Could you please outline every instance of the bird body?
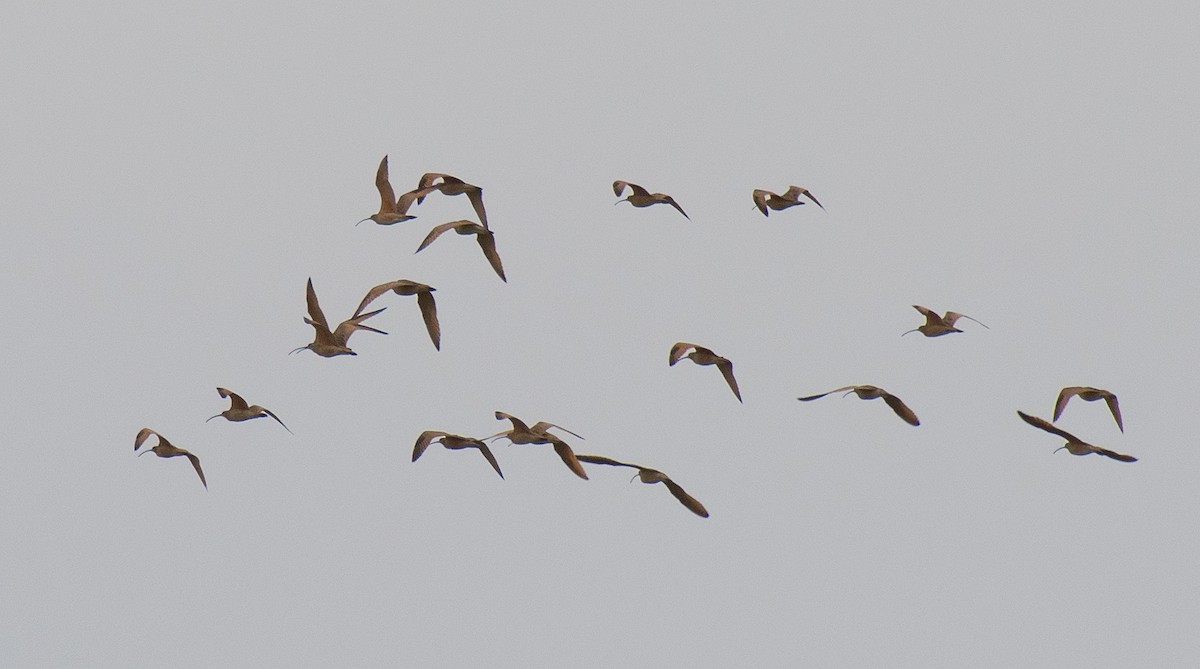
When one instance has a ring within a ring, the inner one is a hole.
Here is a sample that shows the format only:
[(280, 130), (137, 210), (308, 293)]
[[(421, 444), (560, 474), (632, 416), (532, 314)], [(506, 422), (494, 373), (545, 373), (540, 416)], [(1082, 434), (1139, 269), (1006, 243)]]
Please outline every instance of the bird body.
[(432, 443), (441, 443), (446, 449), (457, 450), (468, 448), (477, 448), (497, 473), (503, 479), (504, 477), (496, 459), (489, 448), (482, 440), (449, 433), (441, 431), (428, 430), (421, 433), (415, 442), (411, 460), (415, 462)]
[(657, 204), (669, 204), (682, 214), (686, 219), (690, 220), (690, 218), (672, 197), (663, 193), (650, 193), (643, 187), (626, 181), (618, 180), (613, 182), (613, 189), (616, 196), (620, 197), (627, 186), (630, 190), (631, 194), (615, 203), (628, 202), (635, 207), (646, 207)]
[(912, 332), (920, 332), (927, 337), (935, 337), (963, 331), (955, 327), (955, 323), (961, 318), (972, 320), (986, 328), (988, 327), (975, 319), (960, 313), (948, 310), (944, 315), (939, 315), (929, 308), (919, 305), (911, 305), (926, 317), (926, 323), (914, 329), (902, 333), (903, 336)]
[(823, 206), (806, 188), (792, 185), (782, 194), (777, 194), (773, 192), (761, 189), (753, 189), (752, 198), (755, 205), (764, 216), (769, 216), (768, 208), (772, 210), (779, 211), (798, 205), (805, 205), (804, 201), (800, 200), (801, 195), (805, 196), (824, 210)]
[(160, 434), (150, 428), (146, 427), (141, 429), (135, 437), (134, 449), (135, 453), (151, 435), (158, 438), (158, 444), (138, 455), (140, 456), (152, 452), (158, 457), (167, 458), (182, 456), (187, 457), (193, 466), (204, 486), (207, 490), (207, 484), (198, 457), (186, 450), (173, 445)]
[(663, 483), (673, 495), (688, 509), (699, 516), (707, 518), (709, 514), (702, 504), (686, 492), (666, 475), (660, 471), (634, 464), (621, 462), (603, 456), (585, 455), (577, 455), (579, 461), (594, 464), (633, 468), (638, 470), (637, 477), (645, 484)]
[(742, 402), (739, 388), (733, 374), (733, 365), (731, 361), (714, 353), (711, 349), (685, 342), (677, 342), (671, 347), (669, 355), (669, 365), (672, 366), (682, 359), (687, 358), (699, 365), (704, 366), (715, 365), (719, 369), (736, 398)]
[(1065, 445), (1056, 450), (1066, 449), (1070, 454), (1079, 455), (1098, 454), (1123, 462), (1134, 462), (1138, 458), (1128, 455), (1122, 454), (1085, 442), (1072, 434), (1055, 426), (1051, 423), (1041, 418), (1024, 413), (1018, 410), (1019, 417), (1027, 423), (1042, 430), (1058, 436), (1066, 440)]
[(484, 228), (488, 229), (487, 217), (482, 198), (482, 188), (447, 174), (430, 172), (423, 175), (419, 181), (416, 200), (418, 204), (422, 202), (425, 196), (432, 191), (436, 190), (447, 196), (466, 194)]
[(250, 405), (239, 395), (227, 389), (218, 386), (217, 390), (221, 398), (229, 398), (231, 402), (230, 408), (206, 420), (206, 422), (218, 417), (223, 417), (230, 421), (239, 422), (269, 416), (290, 432), (289, 428), (271, 411), (259, 405)]
[(340, 355), (357, 355), (348, 345), (348, 338), (357, 330), (366, 330), (386, 335), (386, 332), (361, 324), (367, 319), (384, 311), (382, 309), (362, 314), (357, 313), (351, 318), (339, 324), (337, 328), (331, 332), (325, 316), (319, 305), (311, 279), (309, 277), (306, 290), (306, 299), (309, 316), (304, 318), (304, 322), (312, 326), (315, 331), (314, 341), (308, 345), (294, 349), (291, 354), (308, 349), (323, 357), (332, 357)]
[(1061, 390), (1054, 406), (1053, 421), (1057, 421), (1063, 412), (1068, 401), (1073, 397), (1078, 397), (1086, 401), (1096, 401), (1101, 399), (1105, 401), (1121, 432), (1123, 432), (1123, 423), (1118, 402), (1116, 395), (1107, 390), (1090, 387), (1066, 387)]
[(913, 426), (920, 426), (919, 420), (914, 412), (897, 397), (878, 387), (871, 385), (854, 385), (839, 388), (821, 394), (796, 398), (800, 401), (812, 401), (833, 393), (846, 391), (844, 396), (854, 392), (860, 399), (872, 399), (883, 398), (886, 404), (903, 420)]

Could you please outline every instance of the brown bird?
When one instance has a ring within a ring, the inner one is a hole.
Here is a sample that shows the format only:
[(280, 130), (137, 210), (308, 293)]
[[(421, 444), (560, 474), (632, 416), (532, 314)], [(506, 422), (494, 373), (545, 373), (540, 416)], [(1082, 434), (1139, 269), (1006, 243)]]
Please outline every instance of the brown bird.
[(1123, 462), (1134, 462), (1138, 458), (1122, 454), (1090, 444), (1055, 426), (1051, 423), (1041, 418), (1026, 414), (1018, 410), (1018, 414), (1021, 419), (1033, 426), (1066, 439), (1066, 444), (1055, 451), (1065, 448), (1073, 455), (1084, 455), (1095, 453)]
[(421, 243), (416, 252), (418, 253), (429, 245), (443, 233), (449, 230), (453, 230), (460, 235), (475, 235), (476, 239), (486, 258), (500, 278), (506, 282), (504, 271), (496, 249), (494, 234), (484, 226), (469, 220), (459, 220), (438, 225), (433, 228)]
[(963, 331), (953, 326), (961, 317), (971, 320), (989, 329), (986, 325), (968, 316), (954, 311), (947, 311), (944, 316), (940, 316), (932, 310), (920, 305), (911, 305), (927, 318), (926, 323), (912, 330), (904, 332), (902, 336), (912, 332), (920, 332), (927, 337), (935, 337), (951, 333), (957, 333)]
[(447, 196), (466, 194), (484, 228), (488, 229), (488, 222), (482, 198), (482, 188), (468, 183), (456, 177), (442, 173), (426, 173), (419, 180), (416, 200), (419, 205), (428, 193), (436, 190)]
[(513, 426), (510, 430), (504, 431), (490, 436), (484, 439), (490, 439), (503, 437), (507, 438), (514, 444), (551, 444), (556, 452), (569, 469), (582, 479), (588, 479), (586, 472), (580, 464), (572, 449), (558, 437), (547, 431), (552, 428), (560, 429), (582, 439), (582, 437), (559, 426), (543, 421), (534, 424), (532, 428), (518, 418), (501, 411), (495, 411), (496, 420), (510, 420)]
[(854, 385), (835, 389), (821, 394), (796, 398), (800, 401), (811, 401), (836, 392), (847, 391), (843, 397), (853, 392), (861, 399), (874, 399), (882, 397), (889, 407), (901, 418), (913, 426), (919, 426), (919, 421), (914, 412), (897, 397), (878, 387), (871, 385)]
[(629, 187), (631, 191), (630, 195), (614, 204), (622, 202), (628, 202), (636, 207), (647, 207), (655, 204), (666, 203), (672, 206), (689, 220), (691, 220), (681, 207), (671, 196), (661, 193), (650, 193), (643, 187), (626, 181), (618, 180), (613, 182), (613, 189), (616, 196), (620, 197), (625, 188)]
[[(702, 366), (716, 365), (722, 374), (737, 399), (742, 403), (742, 398), (736, 381), (733, 374), (733, 365), (731, 361), (723, 357), (717, 355), (710, 349), (686, 342), (677, 342), (671, 347), (669, 355), (669, 365), (672, 366), (685, 357)], [(690, 353), (686, 352), (691, 349)]]
[(259, 405), (250, 405), (239, 395), (225, 388), (218, 387), (217, 390), (221, 398), (229, 398), (231, 402), (230, 408), (206, 420), (207, 422), (218, 417), (224, 417), (230, 421), (239, 422), (268, 416), (274, 419), (290, 433), (291, 431), (276, 415), (266, 408)]
[(315, 329), (315, 340), (306, 346), (292, 350), (289, 354), (308, 349), (323, 357), (331, 357), (339, 355), (358, 355), (347, 346), (349, 336), (359, 329), (387, 335), (386, 332), (368, 326), (362, 325), (363, 321), (383, 311), (382, 309), (362, 314), (356, 314), (351, 318), (339, 324), (335, 330), (331, 332), (328, 323), (318, 303), (311, 279), (307, 282), (306, 299), (309, 316), (303, 320)]
[(405, 279), (402, 279), (374, 286), (364, 297), (355, 313), (360, 313), (365, 307), (382, 294), (391, 291), (399, 295), (416, 295), (418, 304), (429, 335), (436, 349), (440, 350), (440, 327), (437, 316), (435, 300), (432, 294), (436, 289), (430, 286)]
[(769, 216), (768, 207), (773, 210), (780, 211), (794, 206), (806, 204), (799, 199), (801, 195), (805, 196), (823, 209), (823, 205), (805, 188), (792, 185), (781, 195), (770, 191), (759, 189), (752, 190), (752, 198), (755, 205), (764, 216)]
[(675, 497), (688, 509), (699, 516), (706, 518), (710, 515), (701, 503), (684, 491), (681, 487), (660, 471), (633, 464), (621, 462), (603, 456), (585, 455), (577, 455), (578, 461), (595, 464), (634, 468), (638, 470), (636, 477), (646, 484), (663, 483), (671, 493)]
[(139, 456), (152, 452), (159, 457), (166, 458), (181, 456), (186, 456), (193, 466), (204, 486), (207, 490), (207, 484), (198, 458), (188, 451), (174, 446), (164, 436), (147, 427), (141, 429), (135, 438), (134, 451), (136, 452), (151, 435), (157, 436), (159, 443), (150, 449), (139, 454)]
[(1054, 407), (1053, 421), (1058, 421), (1068, 401), (1075, 396), (1086, 401), (1093, 401), (1104, 399), (1119, 428), (1123, 433), (1123, 423), (1116, 395), (1107, 390), (1090, 387), (1066, 387), (1061, 390)]
[(388, 158), (386, 154), (381, 161), (376, 173), (376, 186), (380, 194), (381, 200), (379, 212), (359, 221), (356, 225), (369, 220), (381, 225), (389, 225), (417, 218), (406, 213), (414, 201), (424, 197), (431, 189), (423, 190), (419, 189), (405, 193), (397, 199), (389, 182), (388, 169)]
[(438, 442), (448, 449), (457, 450), (471, 447), (478, 449), (500, 477), (504, 478), (498, 463), (489, 448), (482, 440), (453, 434), (441, 431), (428, 430), (421, 433), (414, 445), (412, 459), (415, 463), (431, 443)]

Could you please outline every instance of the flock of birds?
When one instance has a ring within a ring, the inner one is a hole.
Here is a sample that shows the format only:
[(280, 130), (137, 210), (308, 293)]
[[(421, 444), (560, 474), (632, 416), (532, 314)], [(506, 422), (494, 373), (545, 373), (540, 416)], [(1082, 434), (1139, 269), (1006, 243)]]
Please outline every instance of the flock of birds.
[[(709, 515), (705, 507), (662, 471), (597, 455), (576, 454), (564, 438), (550, 431), (557, 430), (582, 440), (581, 435), (544, 420), (531, 425), (511, 414), (495, 410), (494, 419), (511, 422), (511, 428), (480, 439), (438, 430), (425, 430), (416, 438), (411, 459), (415, 463), (431, 444), (438, 443), (450, 450), (477, 449), (501, 478), (505, 475), (487, 442), (506, 438), (511, 444), (550, 445), (572, 473), (585, 480), (589, 477), (582, 463), (634, 469), (643, 484), (662, 483), (684, 507), (703, 518)], [(379, 225), (392, 225), (417, 218), (407, 212), (435, 191), (447, 196), (466, 195), (479, 221), (457, 220), (434, 226), (416, 250), (421, 252), (447, 231), (475, 236), (486, 260), (502, 281), (507, 281), (484, 206), (482, 188), (445, 173), (424, 173), (415, 189), (396, 196), (389, 179), (388, 158), (385, 154), (377, 169), (375, 183), (381, 199), (379, 211), (357, 223), (371, 221)], [(441, 334), (432, 286), (402, 278), (370, 288), (351, 316), (332, 329), (322, 310), (310, 277), (306, 286), (307, 317), (302, 320), (314, 329), (313, 341), (290, 352), (309, 350), (323, 358), (357, 354), (348, 346), (351, 335), (360, 330), (388, 334), (363, 323), (387, 309), (363, 310), (388, 292), (415, 297), (432, 344), (440, 351)], [(1061, 448), (1075, 455), (1099, 454), (1122, 462), (1134, 462), (1136, 458), (1090, 444), (1054, 425), (1074, 396), (1088, 402), (1104, 399), (1122, 433), (1123, 424), (1116, 395), (1105, 389), (1076, 386), (1062, 388), (1055, 404), (1052, 422), (1017, 410), (1018, 416), (1028, 424), (1067, 440)], [(667, 362), (671, 366), (686, 358), (701, 366), (716, 366), (739, 403), (743, 400), (734, 375), (732, 361), (703, 346), (681, 341), (671, 346)], [(796, 398), (804, 403), (839, 392), (866, 400), (882, 398), (897, 416), (912, 426), (921, 425), (916, 413), (897, 396), (874, 385), (850, 385), (818, 394)], [(764, 216), (806, 203), (803, 197), (825, 210), (808, 189), (793, 185), (781, 194), (756, 188), (752, 193), (753, 204)], [(955, 325), (961, 318), (989, 327), (962, 313), (948, 311), (941, 315), (925, 306), (912, 305), (927, 321), (901, 336), (917, 331), (929, 338), (964, 332)], [(206, 489), (208, 485), (197, 455), (174, 445), (148, 426), (137, 433), (133, 446), (136, 453), (153, 435), (158, 443), (139, 454), (153, 453), (162, 458), (185, 456), (191, 463)], [(269, 416), (291, 433), (280, 418), (262, 405), (249, 405), (238, 393), (218, 387), (219, 397), (230, 400), (230, 408), (208, 419), (223, 418), (235, 423)], [(638, 208), (667, 203), (690, 221), (685, 211), (669, 194), (653, 193), (632, 182), (617, 180), (611, 186), (618, 199), (627, 189), (630, 194), (614, 203), (628, 202)]]

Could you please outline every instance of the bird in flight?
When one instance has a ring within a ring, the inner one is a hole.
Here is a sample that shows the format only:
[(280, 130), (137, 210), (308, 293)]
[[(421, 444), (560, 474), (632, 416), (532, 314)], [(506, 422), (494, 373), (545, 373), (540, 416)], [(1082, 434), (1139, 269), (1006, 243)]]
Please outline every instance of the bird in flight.
[(440, 350), (440, 327), (437, 316), (435, 299), (432, 294), (436, 289), (430, 286), (405, 279), (401, 279), (373, 287), (362, 300), (355, 313), (356, 317), (368, 305), (378, 297), (386, 292), (391, 291), (398, 295), (416, 295), (418, 304), (429, 335), (436, 349)]
[(1107, 390), (1090, 387), (1066, 387), (1061, 390), (1054, 406), (1053, 421), (1057, 421), (1063, 412), (1069, 400), (1076, 396), (1086, 401), (1093, 401), (1104, 399), (1119, 428), (1123, 433), (1123, 423), (1117, 398), (1115, 394)]
[(570, 446), (548, 430), (552, 428), (559, 429), (582, 439), (583, 437), (564, 428), (544, 421), (539, 421), (531, 427), (518, 418), (501, 411), (495, 411), (496, 420), (509, 420), (514, 426), (510, 429), (487, 437), (484, 439), (507, 438), (514, 444), (551, 444), (560, 458), (571, 471), (581, 478), (587, 480), (588, 476)]
[(381, 161), (376, 173), (376, 186), (379, 192), (381, 200), (380, 208), (377, 213), (359, 221), (356, 225), (369, 220), (381, 225), (391, 225), (416, 218), (417, 217), (406, 213), (414, 201), (424, 197), (431, 189), (423, 191), (419, 189), (404, 193), (397, 199), (389, 180), (388, 171), (388, 158), (386, 154)]
[(619, 197), (627, 186), (630, 190), (631, 194), (615, 203), (628, 202), (636, 207), (646, 207), (656, 204), (666, 203), (672, 206), (689, 220), (691, 220), (681, 207), (671, 196), (661, 193), (650, 193), (643, 187), (626, 181), (618, 180), (612, 184), (615, 195)]
[(383, 311), (382, 309), (362, 314), (356, 313), (353, 317), (342, 322), (332, 332), (318, 302), (311, 279), (309, 277), (306, 292), (308, 315), (303, 321), (315, 329), (315, 340), (307, 345), (293, 350), (289, 354), (308, 349), (323, 357), (333, 357), (339, 355), (358, 355), (346, 345), (350, 336), (359, 329), (386, 335), (386, 332), (362, 324), (363, 321)]
[(482, 188), (466, 182), (456, 177), (442, 173), (426, 173), (420, 178), (417, 190), (416, 202), (420, 204), (428, 193), (436, 190), (447, 196), (466, 194), (484, 228), (488, 229), (487, 217), (482, 198)]
[(684, 358), (690, 359), (697, 364), (702, 366), (713, 365), (717, 366), (735, 396), (741, 402), (742, 398), (735, 378), (733, 374), (733, 365), (731, 361), (714, 353), (711, 349), (685, 342), (677, 342), (671, 347), (669, 355), (669, 365), (672, 366)]
[(902, 333), (903, 336), (912, 332), (920, 332), (927, 337), (935, 337), (951, 333), (963, 332), (954, 325), (961, 317), (971, 320), (989, 329), (986, 325), (966, 315), (952, 311), (947, 311), (942, 317), (929, 308), (919, 305), (911, 305), (926, 317), (926, 323), (914, 329)]
[(833, 393), (846, 391), (844, 396), (854, 393), (861, 399), (872, 399), (883, 398), (885, 402), (901, 419), (914, 426), (919, 426), (919, 421), (914, 412), (897, 397), (878, 387), (871, 385), (854, 385), (835, 389), (821, 394), (796, 398), (800, 401), (811, 401)]
[(160, 434), (147, 427), (141, 429), (135, 437), (134, 449), (135, 453), (151, 435), (156, 436), (158, 440), (158, 444), (138, 455), (140, 456), (152, 452), (159, 457), (166, 458), (181, 456), (186, 456), (193, 466), (204, 486), (207, 490), (206, 480), (197, 456), (184, 449), (176, 447)]
[(427, 430), (419, 435), (414, 445), (412, 456), (412, 463), (416, 461), (433, 442), (441, 443), (445, 448), (453, 450), (472, 448), (478, 449), (500, 477), (504, 477), (496, 459), (487, 445), (481, 440), (441, 431)]
[(808, 189), (792, 185), (782, 194), (755, 188), (752, 192), (752, 198), (756, 208), (765, 216), (769, 216), (768, 208), (772, 210), (778, 211), (806, 203), (799, 198), (803, 195), (823, 209), (824, 208)]
[(230, 399), (231, 403), (230, 408), (209, 418), (205, 422), (220, 417), (224, 417), (230, 421), (239, 422), (269, 416), (291, 433), (290, 429), (271, 411), (259, 405), (250, 405), (239, 395), (225, 388), (217, 387), (220, 397)]
[(577, 455), (578, 461), (595, 464), (633, 468), (639, 470), (635, 478), (640, 478), (643, 483), (650, 484), (662, 482), (672, 494), (688, 509), (697, 515), (705, 518), (709, 517), (709, 513), (700, 502), (686, 492), (677, 484), (666, 475), (659, 471), (634, 464), (621, 462), (603, 456), (587, 455)]
[(1027, 423), (1042, 430), (1066, 439), (1066, 444), (1055, 451), (1065, 448), (1073, 455), (1087, 455), (1093, 453), (1099, 454), (1123, 462), (1134, 462), (1138, 458), (1118, 453), (1083, 441), (1071, 434), (1055, 426), (1050, 422), (1038, 417), (1026, 414), (1018, 410), (1019, 417)]
[(438, 225), (433, 228), (421, 243), (416, 252), (418, 253), (431, 244), (441, 235), (448, 230), (453, 230), (460, 235), (474, 235), (484, 255), (496, 273), (503, 281), (507, 282), (501, 262), (496, 249), (494, 234), (484, 226), (469, 220), (459, 220)]

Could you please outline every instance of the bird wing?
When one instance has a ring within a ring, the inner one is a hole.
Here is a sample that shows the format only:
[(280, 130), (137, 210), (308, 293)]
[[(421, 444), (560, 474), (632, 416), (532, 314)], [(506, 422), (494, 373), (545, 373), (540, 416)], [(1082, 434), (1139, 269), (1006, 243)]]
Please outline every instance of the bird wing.
[(510, 420), (514, 429), (527, 432), (531, 431), (527, 424), (520, 419), (504, 412), (496, 410), (495, 413), (495, 418), (498, 420)]
[(727, 383), (737, 398), (741, 403), (742, 399), (733, 371), (733, 366), (732, 362), (724, 358), (720, 358), (715, 364), (721, 372)]
[(328, 322), (320, 306), (310, 277), (307, 284), (306, 291), (306, 297), (307, 309), (312, 325), (319, 330), (323, 328), (327, 332), (329, 329)]
[[(442, 173), (426, 173), (421, 176), (418, 185), (418, 190), (432, 189), (436, 180), (442, 179), (443, 184), (450, 175)], [(424, 194), (418, 198), (418, 203), (424, 196)]]
[(800, 401), (810, 401), (821, 398), (834, 393), (855, 389), (859, 386), (847, 386), (836, 389), (820, 394), (796, 398)]
[[(365, 330), (386, 335), (387, 333), (381, 330), (368, 326), (362, 325), (362, 321), (380, 313), (387, 308), (385, 308), (357, 315), (339, 324), (336, 329), (329, 338), (329, 342), (337, 345), (346, 346), (349, 338), (356, 330)], [(318, 340), (320, 337), (318, 333)]]
[(919, 426), (919, 420), (913, 411), (908, 407), (897, 397), (889, 393), (881, 393), (882, 397), (889, 407), (891, 407), (896, 414), (908, 423), (914, 426)]
[(555, 451), (566, 465), (570, 469), (578, 476), (583, 479), (587, 480), (588, 476), (572, 450), (566, 443), (557, 438), (551, 437), (551, 442)]
[(670, 196), (666, 196), (664, 201), (668, 203), (683, 215), (690, 221), (690, 218), (678, 203)]
[(1104, 397), (1105, 401), (1122, 433), (1123, 431), (1123, 423), (1116, 395), (1108, 392)]
[(484, 255), (494, 270), (503, 281), (507, 281), (501, 261), (497, 251), (494, 236), (491, 232), (476, 234), (477, 242), (481, 248)]
[(619, 197), (626, 187), (630, 188), (633, 195), (644, 195), (648, 196), (649, 192), (644, 188), (638, 185), (622, 180), (617, 180), (612, 183), (614, 194)]
[(1133, 462), (1137, 461), (1137, 458), (1132, 456), (1118, 453), (1110, 450), (1095, 446), (1091, 446), (1092, 451), (1098, 454), (1123, 462)]
[(416, 218), (416, 216), (407, 214), (408, 210), (414, 202), (420, 203), (428, 193), (436, 189), (432, 187), (428, 188), (420, 188), (405, 192), (398, 197), (395, 207), (395, 213), (402, 215), (409, 216), (409, 218)]
[(644, 468), (634, 464), (621, 462), (604, 456), (586, 455), (576, 455), (578, 461), (594, 464), (634, 468), (640, 470)]
[(797, 186), (790, 186), (787, 192), (785, 193), (785, 197), (791, 197), (798, 202), (798, 195), (803, 195), (805, 196), (824, 210), (823, 206), (811, 193), (808, 189)]
[(481, 442), (476, 446), (485, 458), (503, 480), (504, 476), (497, 461), (489, 447)]
[(1053, 416), (1052, 420), (1057, 421), (1061, 416), (1069, 400), (1081, 391), (1083, 387), (1064, 387), (1060, 392), (1055, 403)]
[(991, 329), (981, 322), (971, 317), (961, 313), (952, 311), (947, 311), (943, 317), (944, 322), (949, 326), (954, 326), (955, 322), (961, 318), (965, 318), (974, 322), (988, 329)]
[(204, 486), (207, 490), (207, 485), (204, 473), (203, 472), (198, 457), (191, 453), (186, 451), (182, 451), (182, 454), (186, 456), (193, 466)]
[(449, 435), (445, 432), (432, 430), (428, 430), (421, 433), (415, 442), (412, 454), (412, 462), (416, 462), (418, 458), (422, 455), (434, 439)]
[(456, 230), (467, 225), (475, 225), (473, 222), (465, 220), (458, 220), (440, 224), (431, 229), (416, 251), (418, 253), (431, 244), (440, 236), (445, 232), (452, 229)]
[(377, 170), (375, 183), (381, 197), (381, 203), (379, 213), (394, 213), (396, 208), (396, 197), (389, 181), (388, 161), (388, 157), (386, 154), (381, 161)]
[(440, 326), (437, 317), (435, 300), (431, 292), (425, 291), (417, 294), (417, 301), (429, 335), (437, 350), (440, 350)]
[(1033, 426), (1061, 437), (1071, 442), (1082, 443), (1086, 443), (1069, 433), (1055, 426), (1051, 423), (1041, 418), (1026, 414), (1018, 410), (1017, 412), (1021, 419)]
[(260, 407), (264, 413), (274, 419), (290, 433), (292, 432), (280, 418), (268, 409), (264, 407)]
[(926, 317), (926, 325), (947, 325), (941, 316), (929, 308), (919, 305), (911, 305), (917, 310)]
[(484, 228), (488, 229), (487, 217), (482, 198), (482, 188), (477, 186), (467, 191), (467, 196)]
[(231, 402), (231, 409), (236, 410), (244, 410), (248, 409), (248, 404), (242, 397), (225, 388), (218, 387), (217, 390), (221, 398), (229, 398)]
[(707, 518), (709, 514), (702, 504), (683, 490), (680, 486), (668, 478), (663, 478), (662, 482), (675, 497), (688, 509), (699, 516)]
[(585, 439), (582, 436), (558, 425), (544, 421), (539, 421), (530, 428), (534, 433), (545, 433), (548, 429), (553, 428), (561, 430), (578, 438)]
[(765, 216), (769, 216), (769, 211), (766, 204), (768, 196), (769, 197), (775, 194), (772, 192), (760, 189), (754, 189), (752, 192), (752, 199), (757, 209)]
[(137, 451), (148, 438), (152, 435), (158, 437), (160, 444), (170, 444), (160, 434), (148, 427), (143, 427), (138, 433), (135, 438), (134, 451)]
[(689, 349), (700, 349), (697, 345), (685, 342), (677, 342), (671, 347), (669, 355), (669, 365), (673, 366), (675, 364), (684, 357)]

